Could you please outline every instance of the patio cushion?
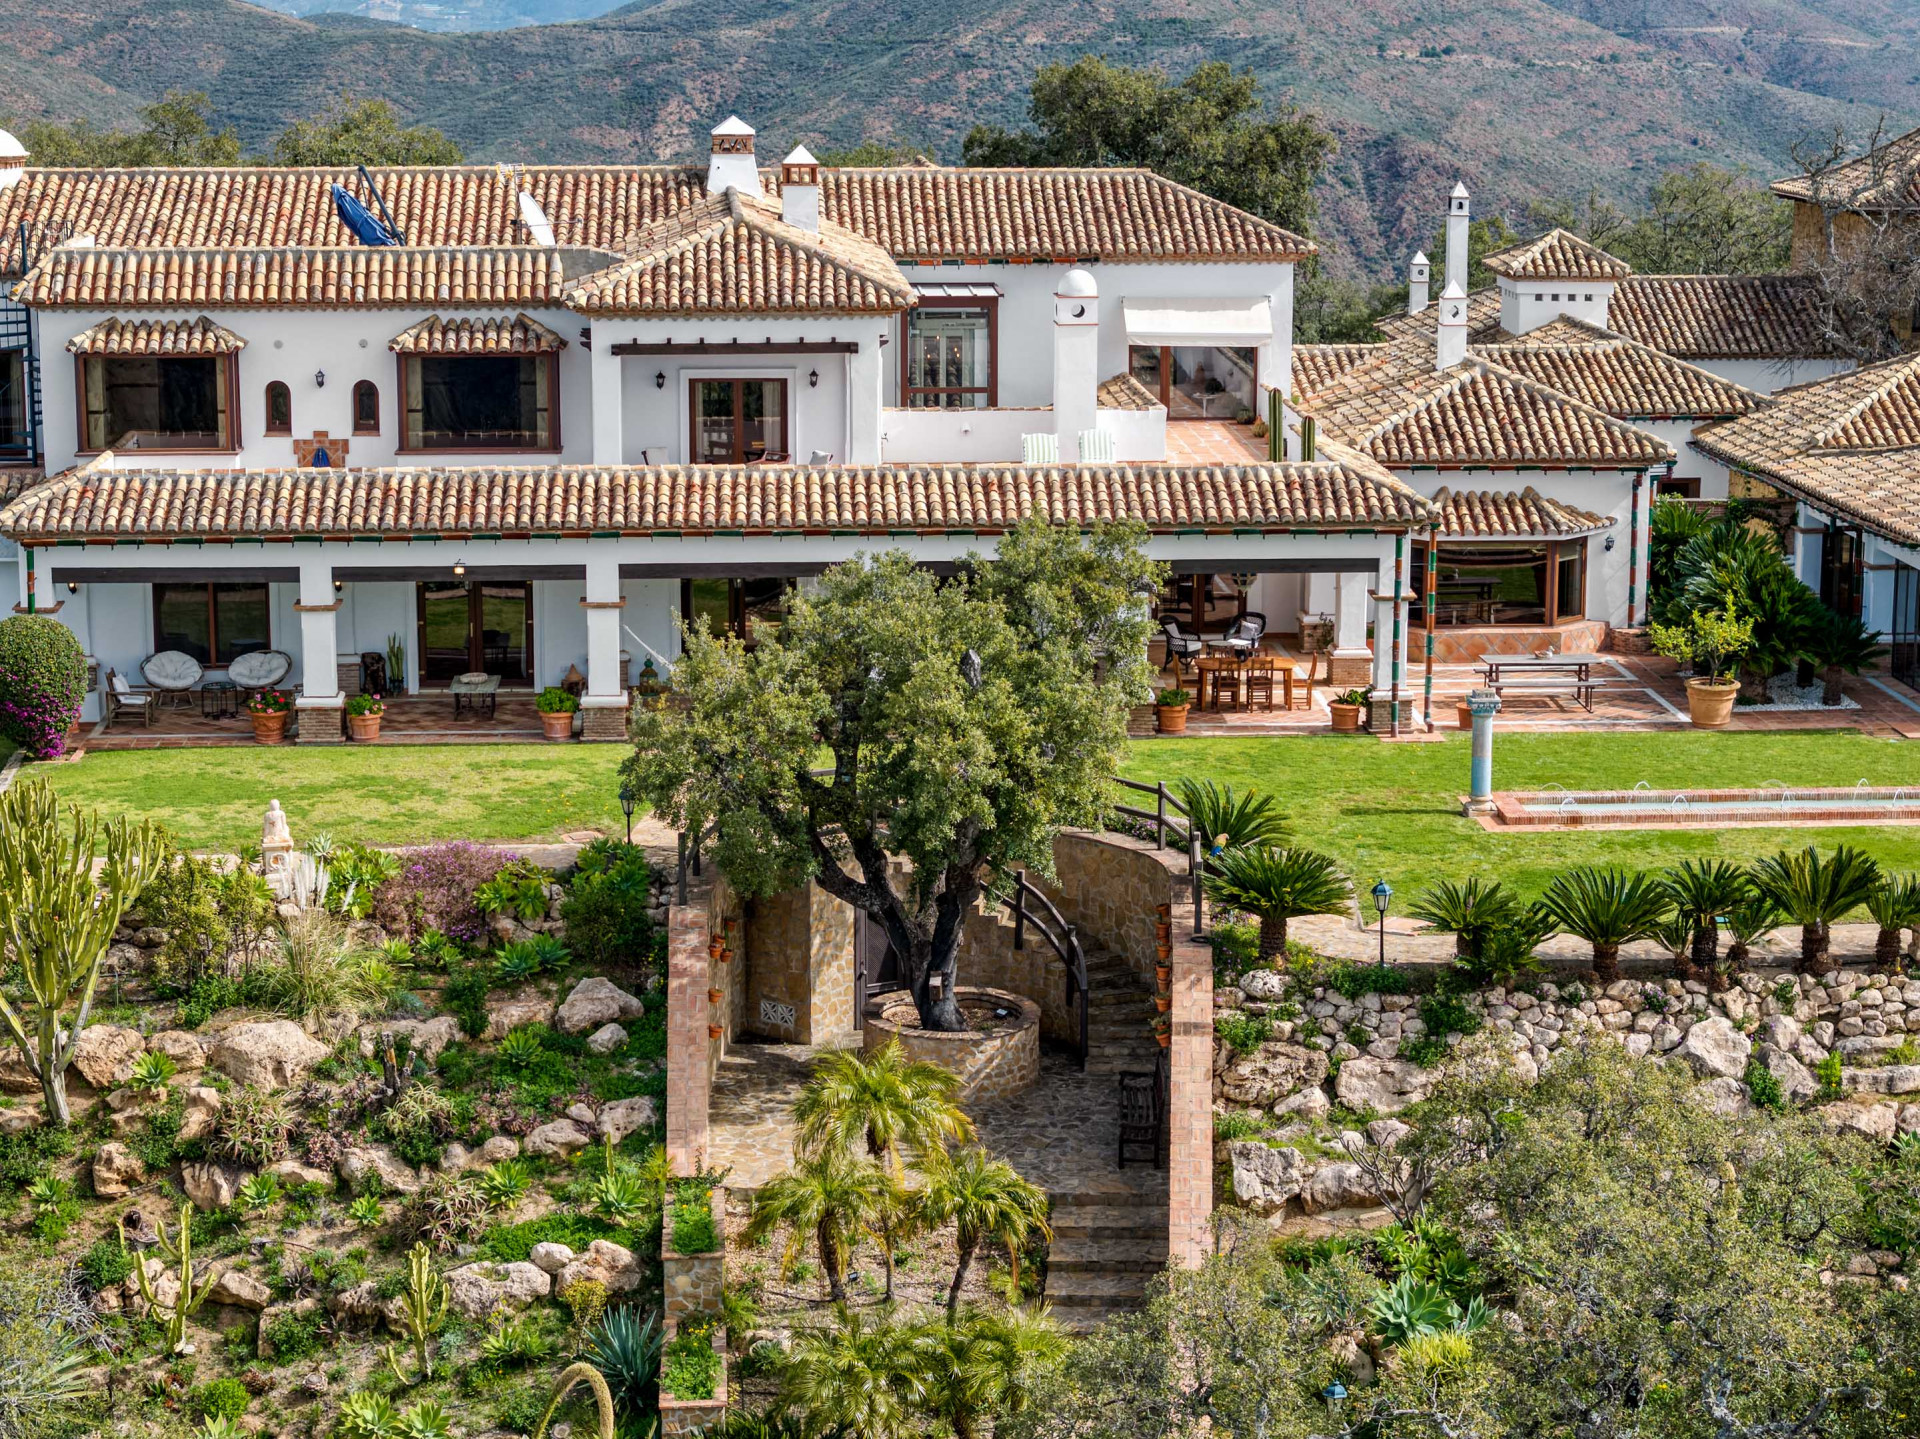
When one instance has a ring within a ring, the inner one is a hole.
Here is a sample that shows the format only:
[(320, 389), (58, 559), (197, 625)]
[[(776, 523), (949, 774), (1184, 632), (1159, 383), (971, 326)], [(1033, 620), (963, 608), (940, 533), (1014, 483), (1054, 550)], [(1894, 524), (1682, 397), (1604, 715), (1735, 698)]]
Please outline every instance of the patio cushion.
[(175, 691), (189, 689), (201, 679), (203, 672), (201, 665), (190, 656), (180, 651), (164, 651), (149, 657), (141, 667), (143, 675), (149, 683), (163, 690)]
[(228, 677), (238, 686), (248, 689), (266, 688), (278, 684), (290, 672), (291, 662), (289, 655), (276, 650), (262, 650), (247, 653), (236, 658), (227, 668)]
[(118, 696), (125, 696), (131, 694), (131, 688), (124, 676), (120, 676), (117, 672), (110, 674), (109, 681), (110, 687), (113, 693)]

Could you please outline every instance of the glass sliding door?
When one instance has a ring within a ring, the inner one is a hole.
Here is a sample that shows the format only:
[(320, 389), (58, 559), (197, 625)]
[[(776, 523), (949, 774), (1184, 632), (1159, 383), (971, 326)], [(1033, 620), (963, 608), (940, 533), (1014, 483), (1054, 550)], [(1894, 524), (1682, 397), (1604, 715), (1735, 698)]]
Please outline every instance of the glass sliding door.
[(744, 579), (705, 577), (681, 580), (681, 613), (691, 629), (702, 629), (716, 636), (743, 639), (749, 649), (764, 635), (782, 624), (795, 581), (781, 577)]
[(786, 381), (775, 379), (712, 379), (691, 381), (690, 408), (691, 414), (690, 463), (721, 465), (786, 460), (789, 451)]
[(458, 675), (476, 671), (499, 676), (505, 686), (530, 687), (533, 675), (531, 589), (529, 582), (456, 580), (421, 582), (417, 599), (421, 686), (440, 689)]
[(1251, 348), (1206, 346), (1134, 346), (1129, 350), (1129, 373), (1167, 406), (1170, 419), (1242, 419), (1256, 414), (1259, 406), (1257, 351)]

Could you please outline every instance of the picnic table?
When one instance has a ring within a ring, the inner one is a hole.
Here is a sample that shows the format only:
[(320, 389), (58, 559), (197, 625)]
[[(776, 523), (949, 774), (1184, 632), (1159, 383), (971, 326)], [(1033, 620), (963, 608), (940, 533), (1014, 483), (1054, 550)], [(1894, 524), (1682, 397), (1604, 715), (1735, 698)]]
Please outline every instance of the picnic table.
[[(1511, 693), (1532, 694), (1548, 697), (1567, 696), (1592, 713), (1594, 691), (1608, 685), (1608, 680), (1594, 678), (1592, 674), (1594, 655), (1561, 653), (1548, 655), (1482, 655), (1479, 660), (1485, 668), (1485, 683), (1503, 695)], [(1546, 674), (1547, 678), (1514, 680), (1503, 677), (1503, 672)]]
[(1484, 666), (1486, 683), (1490, 685), (1499, 684), (1503, 670), (1570, 674), (1583, 682), (1591, 678), (1592, 665), (1596, 655), (1558, 653), (1547, 655), (1514, 655), (1482, 654), (1478, 661)]

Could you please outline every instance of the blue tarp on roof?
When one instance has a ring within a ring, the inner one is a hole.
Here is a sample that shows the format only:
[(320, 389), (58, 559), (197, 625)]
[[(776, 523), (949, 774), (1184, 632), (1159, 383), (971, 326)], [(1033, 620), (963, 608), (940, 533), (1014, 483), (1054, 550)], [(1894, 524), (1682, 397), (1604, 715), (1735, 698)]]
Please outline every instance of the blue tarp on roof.
[(336, 184), (330, 188), (335, 208), (342, 222), (363, 245), (378, 247), (395, 245), (399, 242), (384, 222), (340, 185)]

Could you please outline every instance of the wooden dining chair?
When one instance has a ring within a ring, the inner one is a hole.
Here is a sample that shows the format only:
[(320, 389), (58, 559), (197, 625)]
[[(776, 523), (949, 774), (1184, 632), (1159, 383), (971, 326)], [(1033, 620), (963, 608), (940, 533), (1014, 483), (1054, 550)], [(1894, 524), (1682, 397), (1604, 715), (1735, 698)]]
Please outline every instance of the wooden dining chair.
[(1272, 656), (1256, 655), (1248, 659), (1244, 665), (1245, 700), (1247, 709), (1263, 708), (1270, 711), (1274, 708), (1275, 665)]

